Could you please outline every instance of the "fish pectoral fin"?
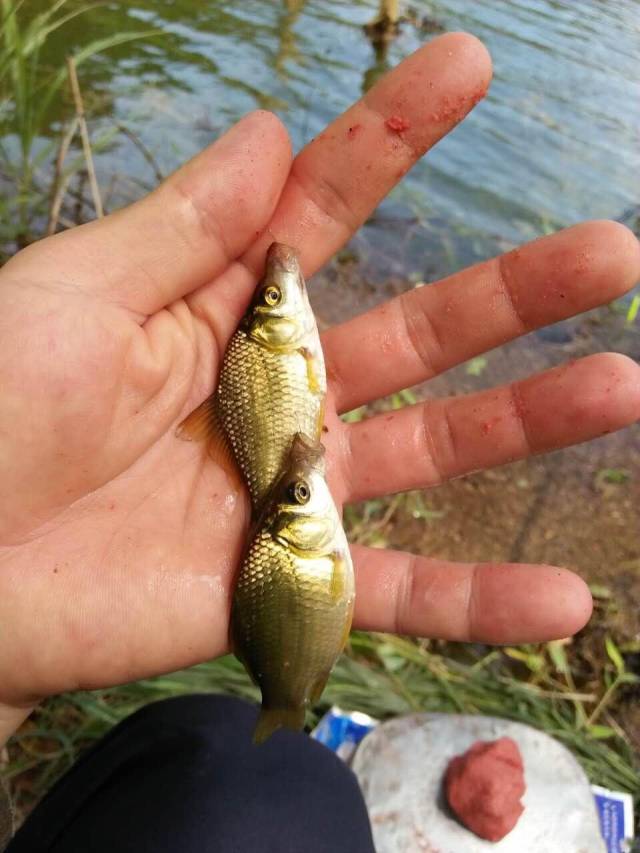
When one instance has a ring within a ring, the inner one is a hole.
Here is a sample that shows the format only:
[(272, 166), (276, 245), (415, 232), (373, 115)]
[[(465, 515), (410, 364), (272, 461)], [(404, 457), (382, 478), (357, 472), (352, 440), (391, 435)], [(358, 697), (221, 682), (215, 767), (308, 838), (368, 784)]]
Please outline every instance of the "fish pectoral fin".
[(262, 707), (253, 736), (253, 743), (260, 744), (267, 740), (274, 732), (283, 727), (298, 731), (304, 729), (305, 715), (305, 707), (283, 709)]
[(205, 442), (209, 456), (222, 467), (232, 481), (238, 485), (242, 483), (242, 478), (234, 456), (232, 447), (225, 433), (217, 413), (215, 392), (181, 422), (176, 431), (176, 437), (186, 441), (192, 441)]
[[(336, 551), (332, 554), (333, 566), (333, 571), (331, 581), (330, 592), (334, 603), (344, 601), (349, 567), (342, 551)], [(340, 651), (343, 651), (347, 643), (351, 627), (354, 607), (354, 599), (352, 595), (345, 603), (346, 606), (344, 627), (340, 645)]]
[(305, 358), (307, 373), (307, 379), (310, 392), (314, 394), (319, 394), (323, 392), (322, 383), (319, 377), (317, 366), (317, 360), (311, 350), (306, 347), (301, 347), (298, 351)]
[(332, 566), (333, 568), (329, 590), (332, 601), (335, 603), (342, 601), (345, 596), (345, 592), (347, 571), (347, 563), (341, 551), (335, 551), (331, 554)]
[(317, 436), (320, 436), (322, 432), (325, 418), (326, 399), (323, 395), (320, 405), (316, 425), (316, 432)]

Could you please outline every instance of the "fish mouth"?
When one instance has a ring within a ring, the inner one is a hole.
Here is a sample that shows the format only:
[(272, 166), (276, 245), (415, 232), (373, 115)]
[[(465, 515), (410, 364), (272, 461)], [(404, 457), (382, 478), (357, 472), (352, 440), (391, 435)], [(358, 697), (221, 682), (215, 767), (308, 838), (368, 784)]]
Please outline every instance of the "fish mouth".
[(283, 243), (273, 242), (269, 247), (266, 258), (266, 267), (273, 270), (280, 270), (291, 273), (298, 273), (300, 269), (297, 250)]

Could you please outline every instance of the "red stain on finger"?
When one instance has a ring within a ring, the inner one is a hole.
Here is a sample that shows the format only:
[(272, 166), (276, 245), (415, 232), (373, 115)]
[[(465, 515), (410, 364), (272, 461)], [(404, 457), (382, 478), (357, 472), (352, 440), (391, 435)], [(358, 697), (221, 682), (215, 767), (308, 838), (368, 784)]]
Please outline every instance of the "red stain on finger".
[(502, 416), (497, 416), (487, 421), (482, 422), (480, 431), (483, 436), (487, 436), (491, 431), (494, 427), (502, 421)]
[(392, 131), (399, 134), (411, 128), (410, 122), (406, 119), (398, 115), (393, 115), (385, 120), (385, 126)]
[(461, 118), (481, 100), (486, 96), (486, 88), (480, 88), (470, 95), (464, 94), (454, 98), (445, 95), (441, 100), (438, 108), (431, 113), (429, 117), (431, 121), (440, 122), (455, 120)]

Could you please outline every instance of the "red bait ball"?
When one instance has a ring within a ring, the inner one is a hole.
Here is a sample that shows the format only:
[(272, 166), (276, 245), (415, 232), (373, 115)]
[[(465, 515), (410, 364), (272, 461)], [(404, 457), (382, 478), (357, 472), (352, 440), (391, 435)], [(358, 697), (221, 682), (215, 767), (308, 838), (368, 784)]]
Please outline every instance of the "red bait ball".
[(464, 754), (452, 758), (447, 768), (445, 778), (446, 797), (450, 807), (463, 824), (481, 838), (491, 841), (499, 841), (513, 829), (525, 808), (520, 801), (525, 792), (524, 770), (521, 754), (515, 741), (507, 736), (493, 742), (476, 741)]

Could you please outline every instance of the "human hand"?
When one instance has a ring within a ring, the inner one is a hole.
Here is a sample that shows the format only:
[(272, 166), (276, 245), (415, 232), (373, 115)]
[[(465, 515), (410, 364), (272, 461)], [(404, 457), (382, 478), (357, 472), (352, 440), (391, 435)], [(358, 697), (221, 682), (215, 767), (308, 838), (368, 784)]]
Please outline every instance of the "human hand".
[[(0, 365), (0, 637), (0, 725), (43, 696), (77, 688), (97, 688), (180, 668), (228, 651), (228, 619), (234, 574), (246, 534), (248, 499), (235, 491), (201, 446), (176, 439), (175, 426), (212, 391), (226, 346), (259, 278), (268, 243), (275, 239), (298, 247), (308, 277), (346, 241), (414, 162), (465, 115), (489, 87), (490, 59), (473, 37), (452, 34), (437, 39), (402, 63), (292, 161), (286, 131), (272, 114), (253, 112), (149, 196), (119, 213), (34, 244), (11, 260), (0, 273), (0, 321), (4, 356)], [(323, 337), (330, 387), (325, 436), (331, 488), (340, 503), (438, 483), (448, 478), (584, 440), (624, 426), (640, 416), (640, 370), (631, 360), (612, 354), (593, 356), (505, 387), (473, 395), (433, 401), (348, 426), (337, 414), (413, 384), (528, 331), (614, 299), (633, 285), (640, 274), (640, 247), (631, 233), (613, 222), (583, 224), (409, 293), (327, 332)], [(591, 598), (583, 581), (555, 567), (495, 564), (463, 565), (396, 552), (353, 547), (358, 589), (354, 627), (471, 641), (527, 642), (568, 635), (581, 627), (590, 615)], [(391, 115), (402, 115), (407, 128), (400, 133), (384, 124)], [(480, 423), (494, 420), (490, 441), (482, 437)]]

